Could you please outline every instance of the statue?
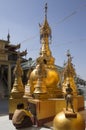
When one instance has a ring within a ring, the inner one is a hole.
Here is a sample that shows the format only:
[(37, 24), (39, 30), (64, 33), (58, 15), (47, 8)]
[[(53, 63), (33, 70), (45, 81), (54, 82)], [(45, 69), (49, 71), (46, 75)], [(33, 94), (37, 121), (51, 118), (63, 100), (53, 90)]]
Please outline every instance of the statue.
[(73, 96), (72, 91), (73, 93), (72, 87), (71, 89), (70, 84), (67, 84), (66, 92), (65, 96), (66, 104), (66, 108), (67, 112), (68, 110), (69, 103), (72, 110), (74, 114), (75, 112), (74, 113), (73, 102)]

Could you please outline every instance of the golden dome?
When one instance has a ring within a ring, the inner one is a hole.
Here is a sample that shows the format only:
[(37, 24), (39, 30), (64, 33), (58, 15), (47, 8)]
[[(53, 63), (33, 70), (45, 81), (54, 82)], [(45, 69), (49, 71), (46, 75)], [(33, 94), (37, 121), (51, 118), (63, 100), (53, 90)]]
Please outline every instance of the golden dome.
[(47, 78), (45, 80), (47, 88), (48, 87), (54, 87), (52, 88), (56, 87), (59, 81), (59, 77), (58, 72), (54, 71), (56, 70), (51, 69), (47, 69)]
[(80, 113), (77, 113), (77, 117), (75, 118), (66, 118), (64, 112), (60, 112), (60, 113), (56, 115), (53, 121), (53, 124), (54, 130), (85, 130), (85, 121)]
[[(54, 88), (56, 88), (58, 83), (60, 79), (59, 80), (59, 76), (58, 72), (54, 71), (56, 70), (50, 69), (46, 69), (47, 77), (43, 78), (43, 80), (47, 88), (52, 88), (54, 91)], [(37, 66), (36, 69), (35, 69), (31, 72), (30, 79), (31, 93), (33, 93), (34, 89), (35, 84), (36, 85), (38, 77), (36, 73), (37, 73)]]

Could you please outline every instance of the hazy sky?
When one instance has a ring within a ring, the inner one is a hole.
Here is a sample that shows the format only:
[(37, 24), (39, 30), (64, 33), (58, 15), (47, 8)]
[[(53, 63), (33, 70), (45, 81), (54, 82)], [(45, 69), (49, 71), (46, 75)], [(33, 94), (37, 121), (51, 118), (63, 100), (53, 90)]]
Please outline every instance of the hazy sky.
[(80, 77), (86, 80), (86, 0), (0, 0), (0, 39), (2, 39), (6, 40), (7, 34), (9, 29), (10, 35), (11, 36), (10, 40), (12, 44), (16, 44), (21, 43), (21, 50), (23, 50), (27, 49), (28, 53), (29, 54), (25, 57), (27, 58), (31, 57), (34, 59), (38, 57), (41, 44), (40, 43), (40, 37), (39, 39), (40, 34), (39, 27), (39, 23), (43, 23), (44, 19), (44, 8), (46, 2), (48, 5), (48, 21), (50, 26), (52, 30), (52, 43), (50, 46), (52, 53), (53, 57), (55, 57), (55, 64), (60, 65), (58, 66), (63, 66), (65, 60), (66, 62), (67, 60), (66, 53), (69, 48), (71, 54), (73, 58), (72, 62), (75, 66), (76, 71), (77, 75), (80, 75)]

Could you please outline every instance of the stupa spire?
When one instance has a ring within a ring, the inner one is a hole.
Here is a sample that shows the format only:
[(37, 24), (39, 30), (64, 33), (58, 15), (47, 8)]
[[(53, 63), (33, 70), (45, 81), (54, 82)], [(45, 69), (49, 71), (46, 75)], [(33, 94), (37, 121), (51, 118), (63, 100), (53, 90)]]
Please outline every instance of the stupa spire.
[(47, 20), (47, 10), (48, 6), (47, 8), (47, 2), (45, 5), (45, 17)]
[(45, 15), (44, 22), (41, 26), (40, 24), (40, 39), (42, 39), (46, 37), (47, 38), (51, 38), (51, 29), (48, 23), (47, 18), (47, 11), (48, 7), (47, 6), (47, 2), (45, 5)]
[(48, 7), (47, 6), (47, 2), (45, 5), (45, 14), (44, 21), (42, 25), (40, 25), (40, 41), (42, 45), (40, 51), (40, 56), (43, 57), (45, 58), (43, 59), (47, 59), (46, 62), (47, 60), (47, 64), (52, 64), (53, 66), (54, 62), (54, 58), (52, 57), (52, 53), (50, 49), (49, 45), (51, 42), (52, 37), (51, 36), (51, 29), (48, 23), (47, 18), (47, 11)]
[(7, 40), (9, 44), (10, 42), (10, 35), (8, 30)]
[(65, 63), (64, 73), (63, 71), (64, 78), (70, 77), (74, 78), (74, 77), (76, 74), (74, 67), (72, 63), (72, 58), (69, 50), (68, 49), (67, 54), (68, 60), (66, 64)]

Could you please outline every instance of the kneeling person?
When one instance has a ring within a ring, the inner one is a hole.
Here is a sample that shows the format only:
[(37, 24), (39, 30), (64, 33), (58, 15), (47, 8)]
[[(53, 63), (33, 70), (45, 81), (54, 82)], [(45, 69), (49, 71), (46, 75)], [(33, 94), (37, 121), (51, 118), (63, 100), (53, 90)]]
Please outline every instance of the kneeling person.
[(19, 103), (17, 106), (17, 108), (14, 113), (12, 118), (12, 122), (15, 127), (18, 128), (24, 128), (29, 127), (33, 125), (32, 120), (33, 115), (32, 114), (31, 112), (25, 109), (24, 108), (24, 104), (23, 103)]

